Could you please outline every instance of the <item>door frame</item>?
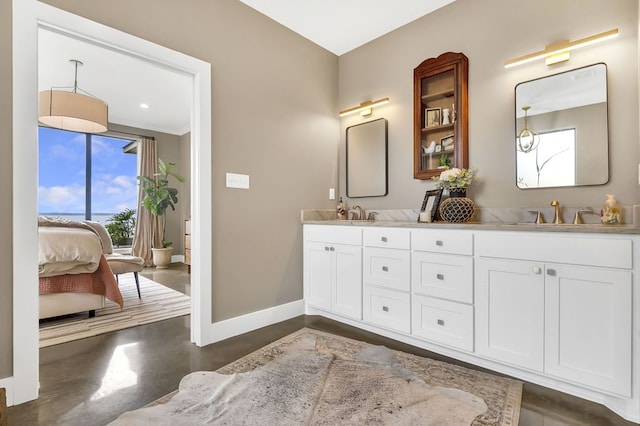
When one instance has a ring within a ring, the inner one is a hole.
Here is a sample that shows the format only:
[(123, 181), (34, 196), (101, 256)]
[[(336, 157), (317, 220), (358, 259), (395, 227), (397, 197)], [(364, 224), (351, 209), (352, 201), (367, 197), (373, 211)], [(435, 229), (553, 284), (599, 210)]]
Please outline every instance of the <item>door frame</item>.
[(33, 172), (33, 162), (37, 156), (38, 28), (45, 27), (159, 64), (192, 77), (193, 91), (191, 114), (191, 145), (190, 152), (191, 170), (192, 254), (191, 277), (191, 341), (200, 347), (208, 342), (207, 332), (211, 325), (212, 311), (212, 270), (211, 265), (212, 243), (212, 226), (211, 203), (212, 196), (211, 147), (211, 65), (206, 62), (34, 0), (13, 0), (13, 56), (12, 60), (13, 80), (12, 190), (13, 256), (13, 374), (8, 387), (7, 401), (11, 406), (38, 398), (39, 374), (38, 311), (32, 307), (38, 306), (37, 241), (37, 173)]

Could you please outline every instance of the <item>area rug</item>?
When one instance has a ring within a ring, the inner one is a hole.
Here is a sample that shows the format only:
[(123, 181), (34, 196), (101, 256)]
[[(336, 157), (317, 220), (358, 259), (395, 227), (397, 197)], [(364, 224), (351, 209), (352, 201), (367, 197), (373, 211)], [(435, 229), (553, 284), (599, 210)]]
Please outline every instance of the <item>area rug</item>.
[(519, 417), (522, 388), (521, 382), (417, 356), (305, 328), (258, 350), (214, 372), (195, 372), (183, 378), (178, 391), (145, 408), (124, 414), (112, 424), (117, 425), (156, 424), (219, 424), (240, 425), (276, 423), (280, 425), (293, 424), (358, 424), (394, 425), (398, 424), (500, 426), (517, 426)]
[(58, 319), (44, 321), (40, 324), (39, 337), (41, 348), (111, 332), (158, 321), (186, 315), (190, 313), (190, 297), (153, 281), (142, 276), (139, 276), (141, 294), (142, 298), (138, 298), (135, 282), (133, 274), (124, 274), (119, 277), (119, 285), (124, 301), (124, 307), (122, 312), (118, 305), (106, 299), (105, 308), (97, 310), (95, 318), (88, 318), (86, 314), (69, 316)]

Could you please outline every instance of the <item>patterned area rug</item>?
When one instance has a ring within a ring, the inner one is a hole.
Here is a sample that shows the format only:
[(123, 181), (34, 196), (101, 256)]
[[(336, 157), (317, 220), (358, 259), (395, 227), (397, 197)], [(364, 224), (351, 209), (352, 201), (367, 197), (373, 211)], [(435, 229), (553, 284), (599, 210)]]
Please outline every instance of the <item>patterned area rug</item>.
[(118, 305), (106, 299), (105, 308), (96, 311), (96, 317), (88, 318), (86, 313), (41, 322), (39, 332), (40, 348), (68, 342), (158, 321), (190, 314), (190, 297), (139, 275), (141, 295), (142, 299), (138, 297), (133, 273), (119, 276), (119, 285), (124, 301), (124, 309), (121, 311)]
[[(397, 351), (392, 351), (402, 366), (429, 385), (455, 389), (467, 392), (483, 399), (488, 408), (486, 412), (476, 417), (471, 426), (514, 426), (518, 425), (522, 392), (522, 382), (489, 374), (442, 362)], [(305, 339), (315, 339), (315, 348), (319, 353), (333, 355), (336, 359), (352, 361), (357, 354), (370, 345), (366, 343), (314, 330), (304, 328), (215, 371), (221, 374), (244, 373), (263, 366), (282, 355), (292, 347)], [(174, 392), (154, 402), (150, 406), (167, 403), (178, 392)]]

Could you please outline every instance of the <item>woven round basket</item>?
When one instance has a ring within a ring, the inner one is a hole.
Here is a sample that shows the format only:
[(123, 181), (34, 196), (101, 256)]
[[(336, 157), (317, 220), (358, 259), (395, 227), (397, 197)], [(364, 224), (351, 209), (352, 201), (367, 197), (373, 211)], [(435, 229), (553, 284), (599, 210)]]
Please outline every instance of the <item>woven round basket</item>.
[(452, 198), (447, 198), (440, 204), (439, 211), (441, 218), (447, 222), (458, 223), (466, 222), (472, 219), (475, 212), (475, 204), (471, 199), (464, 197), (454, 197)]

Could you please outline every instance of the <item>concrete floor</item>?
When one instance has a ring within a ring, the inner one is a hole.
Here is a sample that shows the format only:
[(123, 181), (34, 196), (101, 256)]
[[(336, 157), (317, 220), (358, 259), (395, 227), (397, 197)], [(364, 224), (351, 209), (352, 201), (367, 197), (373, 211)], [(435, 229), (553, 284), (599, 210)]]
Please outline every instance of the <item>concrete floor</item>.
[[(141, 407), (175, 390), (181, 378), (192, 371), (217, 369), (267, 344), (303, 327), (313, 328), (419, 355), (455, 362), (432, 353), (352, 327), (316, 316), (302, 316), (201, 348), (189, 343), (189, 316), (168, 320), (41, 349), (40, 354), (40, 399), (9, 408), (9, 425), (103, 425), (115, 419), (123, 412)], [(524, 384), (520, 426), (605, 425), (633, 425), (600, 405), (531, 384)], [(189, 277), (183, 265), (174, 265), (171, 269), (163, 271), (147, 270), (142, 275), (189, 294)]]

